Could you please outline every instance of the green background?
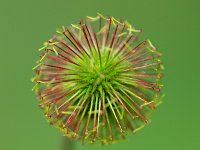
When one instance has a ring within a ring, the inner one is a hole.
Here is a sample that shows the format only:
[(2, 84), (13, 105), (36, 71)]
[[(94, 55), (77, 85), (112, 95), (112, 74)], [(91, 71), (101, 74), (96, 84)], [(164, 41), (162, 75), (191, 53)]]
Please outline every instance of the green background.
[(65, 25), (76, 22), (79, 18), (83, 18), (88, 15), (93, 17), (98, 12), (127, 20), (136, 27), (143, 29), (143, 35), (149, 37), (154, 44), (163, 54), (162, 59), (165, 65), (165, 76), (163, 81), (165, 86), (163, 91), (166, 95), (163, 103), (152, 116), (152, 122), (139, 132), (133, 136), (129, 136), (127, 141), (125, 141), (103, 147), (92, 145), (82, 146), (79, 142), (75, 142), (75, 148), (85, 150), (131, 149), (144, 150), (196, 150), (200, 149), (200, 111), (199, 113), (200, 101), (199, 95), (200, 59), (199, 39), (200, 33), (200, 0), (111, 0), (48, 0), (0, 0), (0, 150), (60, 150), (62, 143), (62, 136), (55, 128), (49, 125), (46, 121), (37, 105), (38, 101), (31, 89), (34, 84), (29, 81), (33, 74), (32, 69), (38, 57), (38, 53), (37, 49), (41, 47), (43, 42), (51, 37), (55, 32), (56, 28)]

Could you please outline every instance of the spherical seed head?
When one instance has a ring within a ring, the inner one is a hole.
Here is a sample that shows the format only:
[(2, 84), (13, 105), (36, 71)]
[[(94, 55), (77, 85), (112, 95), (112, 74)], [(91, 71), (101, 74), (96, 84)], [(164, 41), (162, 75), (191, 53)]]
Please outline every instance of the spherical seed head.
[(45, 115), (51, 123), (60, 129), (64, 135), (70, 138), (76, 138), (93, 143), (98, 140), (105, 144), (110, 143), (121, 138), (125, 138), (125, 134), (128, 130), (134, 133), (141, 128), (149, 121), (149, 115), (156, 107), (160, 102), (161, 97), (160, 90), (161, 88), (160, 79), (162, 75), (162, 64), (159, 59), (160, 55), (149, 40), (139, 41), (139, 35), (142, 30), (137, 30), (126, 21), (125, 22), (119, 21), (112, 17), (108, 17), (98, 14), (98, 17), (87, 17), (86, 23), (81, 20), (78, 24), (63, 28), (56, 30), (58, 34), (46, 42), (43, 47), (38, 50), (42, 51), (38, 65), (34, 68), (36, 75), (33, 79), (36, 83), (34, 89), (37, 95), (40, 100), (39, 104), (43, 110)]

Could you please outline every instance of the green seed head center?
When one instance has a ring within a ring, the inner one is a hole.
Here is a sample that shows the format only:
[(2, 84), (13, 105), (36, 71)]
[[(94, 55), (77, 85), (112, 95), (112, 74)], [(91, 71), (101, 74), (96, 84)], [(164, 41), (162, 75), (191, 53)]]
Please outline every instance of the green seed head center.
[[(82, 80), (86, 82), (83, 83), (90, 87), (93, 87), (93, 92), (98, 91), (100, 91), (97, 89), (101, 88), (105, 90), (106, 87), (105, 86), (109, 84), (111, 85), (112, 81), (115, 80), (115, 76), (117, 75), (117, 71), (120, 71), (119, 66), (115, 66), (115, 65), (119, 60), (120, 59), (119, 56), (115, 56), (112, 52), (110, 54), (109, 52), (106, 48), (101, 54), (101, 56), (99, 56), (99, 55), (96, 51), (96, 54), (94, 49), (94, 52), (91, 58), (88, 58), (87, 55), (81, 63), (80, 61), (81, 66), (77, 69), (80, 69), (80, 75)], [(109, 59), (107, 59), (108, 57), (109, 54)]]

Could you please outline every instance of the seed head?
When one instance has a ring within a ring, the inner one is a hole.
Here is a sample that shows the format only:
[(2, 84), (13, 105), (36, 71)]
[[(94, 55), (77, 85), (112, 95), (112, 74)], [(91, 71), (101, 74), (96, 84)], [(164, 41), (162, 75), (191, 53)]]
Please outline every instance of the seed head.
[(160, 102), (161, 95), (160, 92), (160, 79), (162, 75), (162, 62), (159, 60), (160, 54), (148, 39), (140, 41), (138, 36), (142, 31), (136, 29), (126, 21), (122, 22), (112, 17), (108, 17), (98, 14), (98, 17), (87, 17), (87, 21), (80, 20), (78, 24), (72, 24), (68, 27), (63, 27), (57, 30), (58, 34), (54, 36), (49, 40), (45, 42), (43, 47), (38, 51), (42, 51), (37, 66), (33, 68), (36, 72), (36, 76), (32, 79), (36, 84), (33, 88), (40, 100), (39, 105), (43, 110), (50, 123), (59, 128), (65, 136), (91, 142), (100, 141), (104, 144), (110, 143), (121, 138), (125, 138), (125, 132), (130, 131), (134, 133), (141, 128), (149, 121), (149, 115), (156, 107)]

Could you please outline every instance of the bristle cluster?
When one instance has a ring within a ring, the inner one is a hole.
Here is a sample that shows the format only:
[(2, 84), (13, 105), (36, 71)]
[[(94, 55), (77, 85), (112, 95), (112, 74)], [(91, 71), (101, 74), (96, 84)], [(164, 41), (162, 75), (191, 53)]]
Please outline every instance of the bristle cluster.
[(161, 95), (160, 92), (161, 84), (159, 83), (162, 75), (162, 64), (159, 59), (160, 55), (156, 50), (149, 40), (144, 40), (140, 42), (138, 36), (142, 30), (137, 30), (126, 21), (125, 22), (119, 21), (112, 17), (108, 17), (98, 14), (98, 17), (87, 17), (86, 21), (81, 20), (78, 24), (67, 27), (63, 27), (57, 30), (58, 34), (46, 42), (43, 47), (38, 50), (42, 51), (38, 65), (34, 68), (36, 75), (33, 79), (36, 83), (33, 89), (35, 90), (37, 95), (40, 100), (40, 105), (49, 121), (56, 126), (69, 138), (75, 138), (91, 142), (100, 141), (104, 144), (110, 143), (121, 138), (125, 138), (125, 132), (129, 130), (134, 133), (149, 121), (149, 115), (156, 107), (159, 104)]

